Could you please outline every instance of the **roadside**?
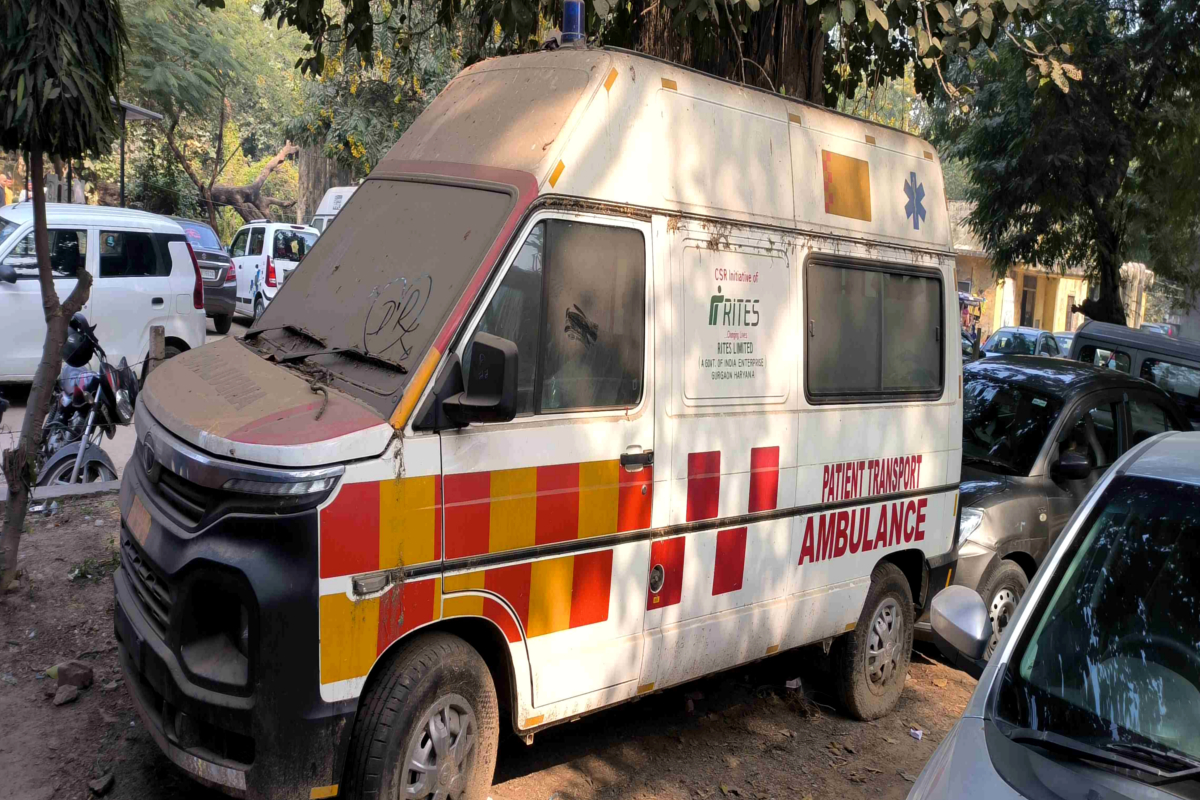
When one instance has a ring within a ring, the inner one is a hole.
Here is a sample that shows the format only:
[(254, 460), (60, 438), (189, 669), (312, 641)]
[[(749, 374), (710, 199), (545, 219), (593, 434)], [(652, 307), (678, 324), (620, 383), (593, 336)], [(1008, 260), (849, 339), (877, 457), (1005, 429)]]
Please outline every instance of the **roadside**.
[[(5, 411), (0, 426), (0, 451), (10, 448), (14, 445), (23, 423), (30, 389), (30, 384), (0, 385), (0, 391), (11, 404), (10, 408)], [(118, 478), (121, 477), (125, 465), (132, 455), (136, 438), (135, 432), (132, 426), (118, 427), (112, 439), (103, 439), (102, 448), (109, 454), (117, 468)], [(248, 328), (248, 323), (238, 317), (234, 322), (229, 335), (239, 336), (245, 333)], [(225, 338), (225, 335), (215, 333), (212, 320), (208, 320), (205, 344)], [(6, 485), (4, 477), (0, 473), (0, 486)], [(100, 334), (103, 343), (102, 330)]]
[[(782, 655), (656, 695), (538, 734), (532, 747), (509, 735), (502, 740), (493, 800), (705, 800), (751, 800), (838, 797), (902, 800), (918, 772), (964, 708), (976, 682), (936, 659), (931, 650), (916, 651), (898, 711), (873, 723), (852, 722), (833, 706), (819, 646)], [(162, 755), (142, 727), (121, 680), (113, 629), (112, 573), (118, 566), (115, 538), (119, 523), (115, 496), (72, 500), (55, 517), (32, 516), (22, 549), (20, 590), (0, 600), (0, 741), (0, 800), (41, 800), (90, 797), (87, 783), (110, 773), (116, 780), (107, 798), (222, 798), (194, 783)], [(72, 702), (57, 707), (42, 689), (53, 682), (44, 670), (68, 659), (80, 659), (93, 669), (94, 682)], [(784, 683), (798, 678), (802, 689), (788, 690)], [(919, 741), (910, 734), (910, 728), (923, 732)]]

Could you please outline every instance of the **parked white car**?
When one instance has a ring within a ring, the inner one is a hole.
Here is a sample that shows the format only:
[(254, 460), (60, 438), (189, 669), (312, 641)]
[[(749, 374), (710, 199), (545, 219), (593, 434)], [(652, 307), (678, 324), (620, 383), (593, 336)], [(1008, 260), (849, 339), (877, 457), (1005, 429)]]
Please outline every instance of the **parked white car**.
[(354, 186), (332, 187), (326, 192), (309, 224), (320, 233), (324, 233), (328, 226), (349, 200), (358, 187)]
[(235, 265), (237, 290), (235, 313), (257, 320), (274, 297), (279, 288), (317, 240), (319, 232), (312, 227), (262, 220), (255, 220), (238, 230), (230, 247), (230, 255)]
[[(202, 345), (206, 336), (203, 285), (197, 264), (181, 226), (166, 217), (136, 210), (73, 204), (47, 204), (50, 256), (56, 290), (63, 301), (75, 286), (78, 270), (85, 269), (94, 277), (89, 299), (81, 311), (95, 324), (111, 361), (117, 363), (123, 356), (138, 373), (149, 352), (150, 326), (161, 325), (165, 328), (167, 357)], [(0, 208), (0, 342), (0, 383), (31, 382), (41, 358), (46, 329), (37, 272), (32, 203), (25, 202)]]

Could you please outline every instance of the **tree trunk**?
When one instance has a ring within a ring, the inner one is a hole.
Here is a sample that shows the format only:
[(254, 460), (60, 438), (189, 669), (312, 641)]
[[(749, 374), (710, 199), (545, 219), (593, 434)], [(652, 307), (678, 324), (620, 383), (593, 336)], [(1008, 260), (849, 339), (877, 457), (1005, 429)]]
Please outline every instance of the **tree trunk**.
[(1125, 326), (1127, 322), (1126, 313), (1121, 295), (1121, 264), (1113, 251), (1104, 252), (1109, 249), (1101, 246), (1100, 261), (1098, 268), (1099, 291), (1097, 299), (1088, 298), (1074, 308), (1093, 320)]
[(339, 166), (335, 159), (330, 159), (323, 156), (319, 147), (308, 146), (300, 149), (298, 155), (298, 200), (296, 206), (296, 222), (305, 225), (315, 213), (326, 191), (335, 186), (345, 186), (354, 184), (353, 170)]
[(78, 272), (76, 285), (65, 302), (60, 304), (51, 273), (44, 187), (43, 155), (36, 145), (31, 152), (29, 170), (33, 186), (34, 231), (39, 283), (47, 328), (42, 357), (35, 374), (17, 446), (3, 453), (3, 470), (8, 486), (8, 498), (5, 508), (3, 531), (0, 535), (0, 548), (3, 552), (3, 569), (0, 575), (0, 595), (16, 580), (19, 544), (27, 512), (31, 489), (36, 480), (36, 456), (40, 443), (43, 424), (52, 399), (54, 384), (61, 369), (63, 347), (66, 341), (70, 317), (82, 308), (90, 293), (92, 277), (86, 270)]

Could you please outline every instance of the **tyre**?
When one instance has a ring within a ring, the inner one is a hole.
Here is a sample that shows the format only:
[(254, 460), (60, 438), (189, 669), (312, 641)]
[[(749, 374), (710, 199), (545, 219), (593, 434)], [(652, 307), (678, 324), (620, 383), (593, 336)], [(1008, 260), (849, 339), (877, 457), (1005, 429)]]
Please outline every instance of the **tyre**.
[(164, 350), (164, 360), (169, 360), (182, 353), (183, 351), (180, 347), (170, 344), (166, 344)]
[[(81, 466), (76, 483), (91, 483), (117, 480), (117, 475), (111, 468), (97, 460), (90, 460)], [(75, 464), (74, 459), (68, 459), (59, 463), (38, 481), (38, 486), (46, 486), (69, 485)]]
[(1028, 588), (1028, 580), (1023, 569), (1012, 561), (1002, 560), (992, 565), (982, 579), (978, 591), (988, 609), (993, 631), (984, 655), (984, 660), (989, 660), (996, 648), (1004, 631), (1015, 615), (1017, 606)]
[(219, 315), (214, 317), (213, 318), (214, 328), (216, 333), (222, 335), (227, 334), (231, 327), (232, 323), (232, 315)]
[(254, 324), (258, 322), (265, 310), (265, 304), (262, 297), (260, 296), (255, 299), (253, 310), (254, 310), (253, 320)]
[(896, 707), (903, 689), (911, 657), (914, 626), (914, 609), (910, 585), (901, 570), (893, 564), (885, 562), (877, 565), (872, 573), (871, 583), (863, 609), (853, 632), (841, 637), (836, 643), (831, 666), (836, 690), (844, 706), (851, 715), (860, 720), (873, 720), (889, 713)]
[(353, 800), (372, 798), (452, 798), (456, 800), (486, 800), (495, 768), (499, 731), (499, 716), (496, 691), (490, 674), (481, 656), (462, 639), (442, 632), (419, 637), (401, 648), (384, 672), (361, 697), (343, 778), (344, 796)]

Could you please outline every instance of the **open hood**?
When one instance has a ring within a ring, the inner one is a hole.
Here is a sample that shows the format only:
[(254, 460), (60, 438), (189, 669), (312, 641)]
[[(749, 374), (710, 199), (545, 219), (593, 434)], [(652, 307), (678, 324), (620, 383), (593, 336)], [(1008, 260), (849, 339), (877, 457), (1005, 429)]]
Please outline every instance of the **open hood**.
[(231, 336), (203, 347), (188, 351), (164, 363), (150, 375), (138, 400), (160, 424), (189, 444), (217, 456), (270, 465), (303, 468), (376, 456), (384, 451), (394, 431), (378, 411), (330, 387), (322, 386), (324, 394), (311, 388), (308, 381), (286, 369), (263, 359)]

